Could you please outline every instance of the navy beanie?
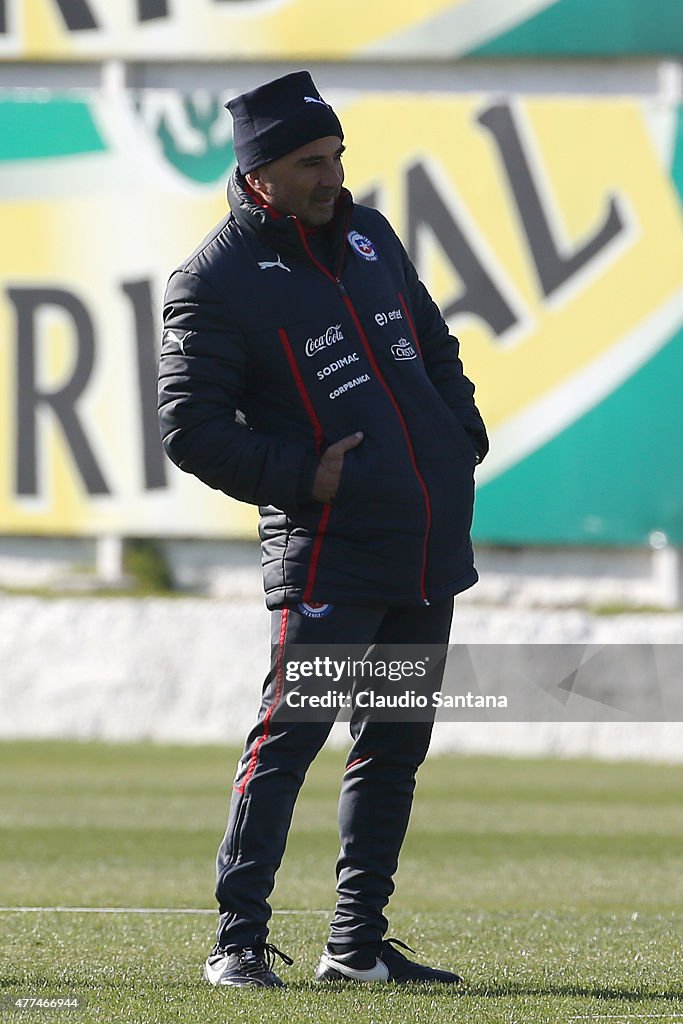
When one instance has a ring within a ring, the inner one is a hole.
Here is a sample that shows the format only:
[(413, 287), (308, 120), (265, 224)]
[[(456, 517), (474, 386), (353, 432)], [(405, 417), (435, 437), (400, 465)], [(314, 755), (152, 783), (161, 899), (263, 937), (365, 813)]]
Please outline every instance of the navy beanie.
[(343, 139), (343, 131), (336, 114), (322, 98), (307, 71), (298, 71), (284, 76), (231, 99), (225, 104), (234, 118), (233, 141), (239, 168), (243, 175), (281, 157), (319, 138), (333, 136)]

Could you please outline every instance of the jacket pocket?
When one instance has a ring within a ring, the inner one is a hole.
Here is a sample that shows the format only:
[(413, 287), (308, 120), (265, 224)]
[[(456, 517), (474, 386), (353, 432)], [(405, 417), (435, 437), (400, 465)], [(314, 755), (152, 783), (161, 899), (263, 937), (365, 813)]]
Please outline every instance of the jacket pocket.
[(334, 526), (338, 526), (341, 532), (356, 531), (373, 524), (380, 525), (402, 516), (407, 523), (413, 522), (415, 516), (420, 516), (423, 504), (422, 493), (407, 453), (396, 447), (378, 446), (367, 438), (356, 448), (352, 449), (345, 454), (340, 483), (333, 504)]

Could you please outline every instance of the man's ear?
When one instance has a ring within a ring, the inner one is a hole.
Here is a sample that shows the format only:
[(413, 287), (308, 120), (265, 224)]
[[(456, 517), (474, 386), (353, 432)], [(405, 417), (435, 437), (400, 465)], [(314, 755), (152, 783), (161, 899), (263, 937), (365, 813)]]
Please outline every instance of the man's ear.
[(245, 178), (246, 181), (252, 190), (263, 197), (264, 197), (267, 191), (264, 185), (263, 178), (258, 167), (256, 170), (246, 173)]

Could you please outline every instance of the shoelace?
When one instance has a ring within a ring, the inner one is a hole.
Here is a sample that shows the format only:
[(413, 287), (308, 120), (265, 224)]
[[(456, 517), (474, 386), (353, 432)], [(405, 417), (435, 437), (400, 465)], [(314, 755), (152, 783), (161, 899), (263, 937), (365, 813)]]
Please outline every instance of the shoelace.
[(271, 943), (264, 943), (262, 947), (246, 948), (239, 953), (240, 962), (245, 973), (250, 976), (256, 976), (266, 970), (270, 972), (274, 967), (276, 956), (283, 960), (285, 964), (292, 965), (294, 960)]
[(391, 946), (392, 952), (403, 959), (408, 959), (402, 954), (394, 947), (399, 946), (408, 951), (416, 955), (416, 951), (411, 947), (402, 941), (392, 937), (390, 937), (383, 940), (383, 941)]

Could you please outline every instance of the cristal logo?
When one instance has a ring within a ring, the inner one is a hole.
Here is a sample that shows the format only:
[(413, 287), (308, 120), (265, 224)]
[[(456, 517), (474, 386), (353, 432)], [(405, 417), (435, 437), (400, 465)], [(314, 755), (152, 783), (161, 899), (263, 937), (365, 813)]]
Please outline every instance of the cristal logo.
[(401, 338), (398, 343), (391, 346), (392, 355), (397, 361), (408, 360), (416, 358), (417, 354), (411, 343), (407, 339)]
[(340, 324), (329, 326), (324, 334), (316, 338), (309, 338), (306, 343), (305, 349), (306, 355), (310, 357), (321, 351), (325, 348), (334, 344), (339, 341), (344, 340), (344, 336)]

